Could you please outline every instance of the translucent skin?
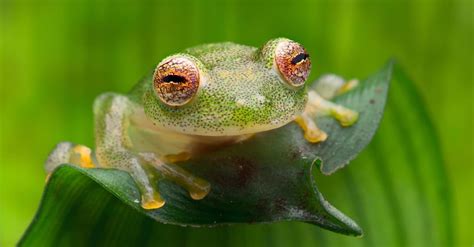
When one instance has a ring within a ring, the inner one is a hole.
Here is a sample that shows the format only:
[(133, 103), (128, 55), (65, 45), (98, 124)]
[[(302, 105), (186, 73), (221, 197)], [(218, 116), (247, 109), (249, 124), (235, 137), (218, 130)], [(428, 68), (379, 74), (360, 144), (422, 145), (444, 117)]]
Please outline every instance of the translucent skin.
[(288, 84), (269, 61), (273, 60), (273, 53), (266, 50), (276, 47), (272, 44), (284, 39), (276, 39), (267, 43), (263, 50), (252, 47), (230, 43), (207, 44), (188, 49), (182, 53), (172, 56), (185, 56), (193, 60), (199, 69), (201, 77), (200, 87), (192, 101), (183, 106), (171, 107), (165, 104), (158, 99), (151, 83), (152, 77), (150, 76), (144, 80), (131, 92), (131, 96), (137, 104), (142, 105), (146, 115), (156, 126), (185, 134), (208, 136), (222, 136), (250, 134), (268, 130), (280, 127), (294, 120), (304, 109), (307, 98), (305, 87), (293, 87)]
[[(146, 209), (156, 209), (162, 207), (165, 203), (156, 186), (157, 179), (171, 180), (188, 191), (191, 198), (198, 200), (203, 199), (211, 189), (211, 185), (206, 181), (188, 172), (176, 164), (210, 151), (245, 140), (256, 133), (277, 128), (294, 121), (302, 127), (306, 140), (313, 143), (324, 141), (327, 137), (326, 133), (318, 128), (315, 122), (316, 115), (326, 114), (331, 115), (341, 122), (342, 126), (349, 126), (357, 120), (357, 113), (329, 101), (312, 89), (307, 92), (304, 84), (311, 66), (309, 56), (301, 45), (288, 39), (278, 38), (269, 41), (259, 49), (252, 47), (230, 43), (209, 44), (188, 49), (183, 52), (166, 58), (143, 80), (128, 94), (106, 93), (99, 96), (94, 103), (95, 135), (95, 152), (84, 146), (66, 142), (60, 143), (50, 155), (45, 167), (49, 174), (60, 164), (68, 163), (87, 168), (98, 167), (119, 169), (128, 172), (137, 184), (141, 194), (141, 206)], [(325, 85), (321, 91), (326, 95), (333, 95), (353, 87), (330, 78), (319, 84)]]

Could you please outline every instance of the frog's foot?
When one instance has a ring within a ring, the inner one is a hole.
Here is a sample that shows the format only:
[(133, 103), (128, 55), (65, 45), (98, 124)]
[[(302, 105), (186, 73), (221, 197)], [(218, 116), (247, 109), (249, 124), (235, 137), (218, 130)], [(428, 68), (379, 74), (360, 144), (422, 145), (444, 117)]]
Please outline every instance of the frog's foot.
[(62, 164), (70, 164), (78, 166), (85, 168), (92, 168), (97, 166), (94, 156), (91, 149), (83, 145), (77, 145), (70, 142), (60, 142), (55, 148), (49, 155), (45, 165), (45, 169), (47, 173), (46, 181), (48, 180), (53, 170), (57, 167)]
[(94, 162), (94, 158), (92, 154), (92, 150), (89, 148), (83, 145), (74, 145), (71, 150), (70, 163), (77, 165), (84, 168), (92, 168), (97, 167), (96, 162)]
[[(166, 179), (168, 179), (176, 183), (186, 189), (190, 195), (191, 199), (198, 200), (203, 199), (209, 192), (211, 187), (209, 183), (205, 180), (201, 178), (195, 176), (179, 166), (171, 163), (168, 159), (166, 163), (161, 160), (153, 153), (140, 153), (141, 158), (158, 170), (161, 175)], [(183, 153), (176, 156), (168, 156), (167, 158), (171, 157), (175, 160), (183, 161), (189, 159), (188, 155)]]
[(130, 166), (128, 168), (129, 173), (132, 177), (137, 185), (138, 189), (140, 190), (141, 198), (141, 207), (147, 210), (156, 209), (160, 208), (165, 205), (165, 200), (161, 196), (158, 190), (157, 185), (157, 179), (150, 173), (144, 170), (138, 159), (133, 158), (128, 162)]
[(154, 172), (148, 170), (147, 163), (134, 153), (127, 149), (122, 147), (105, 147), (100, 146), (97, 150), (97, 157), (102, 167), (110, 168), (114, 168), (125, 171), (131, 176), (138, 188), (141, 196), (141, 207), (148, 210), (151, 209), (156, 209), (161, 207), (165, 204), (165, 200), (161, 196), (158, 190), (157, 185), (158, 178)]
[(298, 116), (295, 120), (298, 125), (302, 128), (304, 132), (304, 136), (306, 140), (312, 143), (316, 143), (324, 141), (327, 139), (327, 134), (323, 131), (318, 128), (314, 120), (306, 113), (301, 114), (303, 115)]
[(321, 96), (314, 90), (310, 90), (308, 93), (308, 100), (307, 104), (303, 113), (294, 120), (301, 126), (305, 133), (305, 139), (312, 143), (315, 143), (323, 141), (327, 139), (327, 134), (323, 131), (318, 128), (316, 124), (314, 119), (318, 116), (330, 115), (338, 121), (343, 127), (347, 127), (353, 125), (357, 121), (359, 113), (327, 100)]
[(304, 111), (306, 113), (310, 116), (313, 117), (325, 115), (329, 115), (335, 118), (344, 127), (350, 126), (356, 122), (358, 118), (358, 113), (343, 106), (334, 103), (330, 101), (325, 99), (321, 96), (314, 90), (310, 90), (308, 93), (308, 102)]
[(141, 207), (148, 210), (161, 208), (165, 204), (165, 200), (161, 196), (156, 186), (157, 179), (150, 173), (144, 170), (138, 159), (132, 158), (127, 162), (128, 166), (125, 170), (129, 172), (129, 173), (136, 183), (141, 195)]
[(333, 98), (338, 95), (345, 93), (353, 89), (358, 86), (359, 82), (357, 79), (352, 79), (346, 82), (342, 77), (332, 74), (328, 74), (320, 77), (315, 84), (313, 89), (323, 98), (329, 100)]

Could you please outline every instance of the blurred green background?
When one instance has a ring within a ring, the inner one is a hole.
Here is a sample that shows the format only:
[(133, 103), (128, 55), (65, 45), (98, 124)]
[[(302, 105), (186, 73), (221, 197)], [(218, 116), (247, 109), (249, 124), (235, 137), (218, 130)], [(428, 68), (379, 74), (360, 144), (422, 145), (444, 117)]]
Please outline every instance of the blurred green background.
[[(474, 242), (473, 196), (474, 191), (473, 156), (473, 70), (474, 66), (473, 41), (473, 1), (438, 1), (434, 0), (402, 1), (347, 0), (331, 1), (116, 1), (95, 0), (71, 1), (0, 1), (0, 225), (0, 246), (9, 246), (15, 244), (31, 220), (39, 203), (44, 184), (43, 161), (56, 143), (66, 140), (93, 146), (92, 104), (95, 96), (107, 91), (126, 92), (164, 56), (201, 43), (227, 41), (259, 46), (272, 37), (285, 36), (302, 43), (310, 52), (313, 62), (312, 79), (325, 72), (332, 72), (349, 77), (364, 78), (379, 69), (389, 57), (395, 57), (416, 83), (435, 127), (441, 148), (449, 185), (452, 225), (456, 246), (471, 246)], [(352, 216), (348, 206), (351, 202), (338, 193), (338, 183), (343, 180), (336, 175), (326, 178), (320, 186), (325, 197), (343, 211)], [(362, 224), (368, 238), (379, 245), (385, 231)], [(361, 244), (361, 240), (329, 233), (324, 237), (326, 241)], [(287, 222), (272, 226), (256, 227), (256, 231), (273, 231), (278, 240), (278, 231), (285, 231)], [(321, 236), (322, 229), (298, 225), (294, 229)], [(379, 218), (381, 229), (394, 218)], [(359, 160), (349, 167), (353, 173), (358, 172)], [(379, 209), (375, 207), (365, 209), (367, 214)], [(365, 152), (360, 159), (368, 159), (370, 154)], [(410, 223), (400, 226), (410, 231)], [(333, 185), (332, 189), (325, 189), (323, 185)], [(387, 120), (380, 126), (383, 133)]]

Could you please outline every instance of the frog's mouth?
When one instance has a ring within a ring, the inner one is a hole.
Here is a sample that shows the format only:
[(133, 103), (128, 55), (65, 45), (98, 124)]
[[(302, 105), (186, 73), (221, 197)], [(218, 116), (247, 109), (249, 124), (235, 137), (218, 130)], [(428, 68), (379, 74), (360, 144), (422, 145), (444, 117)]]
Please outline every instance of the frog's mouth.
[(222, 135), (228, 136), (239, 135), (255, 134), (257, 133), (264, 132), (280, 128), (286, 125), (295, 120), (295, 118), (290, 118), (292, 119), (287, 119), (286, 121), (278, 120), (272, 121), (272, 123), (268, 124), (262, 124), (251, 126), (245, 127), (247, 128), (232, 127), (228, 128), (223, 131)]
[[(209, 118), (211, 117), (203, 117), (197, 121), (193, 118), (195, 122), (200, 123), (196, 125), (189, 125), (184, 127), (174, 124), (175, 122), (162, 121), (148, 117), (142, 109), (137, 109), (131, 117), (131, 124), (150, 131), (167, 132), (173, 132), (177, 134), (181, 134), (193, 136), (210, 137), (218, 137), (250, 135), (271, 130), (277, 129), (290, 123), (295, 120), (298, 114), (287, 115), (285, 116), (280, 116), (269, 121), (265, 121), (249, 124), (244, 124), (237, 122), (226, 125), (222, 123), (223, 120), (219, 117)], [(203, 123), (209, 123), (207, 124), (201, 124)]]
[(215, 128), (203, 126), (199, 127), (193, 127), (185, 129), (180, 128), (176, 128), (172, 126), (165, 126), (165, 128), (169, 130), (171, 129), (176, 132), (183, 134), (196, 136), (209, 137), (241, 136), (246, 135), (251, 135), (276, 129), (280, 128), (294, 121), (297, 116), (291, 116), (293, 117), (275, 119), (268, 123), (257, 124), (247, 125), (243, 125), (227, 126)]

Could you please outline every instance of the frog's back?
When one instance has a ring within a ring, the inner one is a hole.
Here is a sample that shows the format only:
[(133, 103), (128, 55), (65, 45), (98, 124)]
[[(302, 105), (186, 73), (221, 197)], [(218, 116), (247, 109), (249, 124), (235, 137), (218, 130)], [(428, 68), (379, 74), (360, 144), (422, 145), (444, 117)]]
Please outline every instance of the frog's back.
[[(223, 67), (231, 60), (233, 65), (240, 64), (244, 66), (249, 64), (256, 59), (255, 55), (257, 48), (249, 46), (238, 44), (231, 42), (222, 42), (220, 43), (212, 43), (200, 45), (186, 49), (182, 53), (188, 54), (193, 56), (200, 60), (208, 69), (212, 69), (218, 66)], [(142, 79), (130, 90), (129, 95), (130, 99), (135, 102), (141, 104), (141, 99), (145, 91), (149, 89), (152, 85), (153, 75), (154, 70), (151, 70), (146, 77)]]
[[(246, 64), (250, 62), (255, 60), (255, 51), (258, 49), (250, 46), (242, 45), (230, 42), (224, 42), (222, 43), (214, 43), (201, 45), (186, 49), (184, 53), (191, 55), (197, 58), (209, 69), (219, 66), (227, 64), (233, 64), (241, 62), (242, 64)], [(233, 63), (228, 63), (230, 61)]]

